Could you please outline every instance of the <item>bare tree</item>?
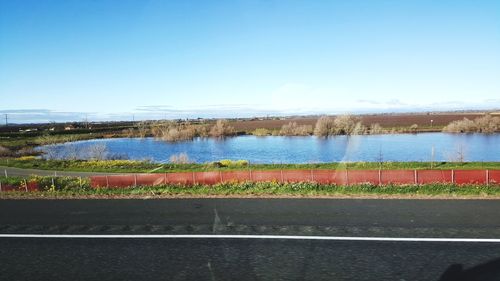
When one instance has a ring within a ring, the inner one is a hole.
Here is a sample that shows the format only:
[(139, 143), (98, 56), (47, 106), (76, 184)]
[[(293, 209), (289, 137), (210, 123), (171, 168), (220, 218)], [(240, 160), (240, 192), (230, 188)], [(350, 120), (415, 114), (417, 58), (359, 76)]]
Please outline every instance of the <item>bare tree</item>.
[(493, 117), (489, 114), (485, 115), (485, 116), (478, 118), (475, 119), (474, 122), (479, 133), (486, 133), (491, 134), (489, 133), (494, 133), (500, 129), (500, 118), (498, 117)]
[(280, 135), (289, 136), (307, 136), (311, 134), (312, 130), (312, 126), (308, 125), (299, 125), (295, 122), (290, 122), (287, 124), (283, 125), (280, 131)]
[(139, 137), (144, 138), (148, 133), (150, 127), (147, 121), (142, 121), (137, 124), (137, 125)]
[(475, 132), (480, 133), (494, 133), (500, 130), (500, 117), (493, 117), (489, 114), (472, 120), (465, 118), (461, 120), (454, 121), (449, 124), (443, 128), (443, 132), (460, 133), (471, 133)]
[(462, 163), (465, 161), (466, 157), (466, 149), (464, 145), (462, 144), (460, 144), (456, 146), (455, 150), (447, 152), (446, 154), (446, 158), (451, 162), (457, 162)]
[(235, 134), (235, 130), (234, 127), (230, 126), (228, 121), (226, 120), (217, 120), (216, 124), (212, 127), (210, 131), (210, 135), (213, 137), (221, 137), (233, 135)]
[(353, 130), (358, 122), (357, 118), (354, 117), (350, 115), (341, 115), (336, 117), (334, 121), (335, 127), (335, 134), (340, 135), (348, 135), (352, 134)]
[(109, 153), (107, 146), (104, 144), (95, 144), (85, 148), (82, 152), (84, 153), (84, 157), (82, 157), (86, 159), (97, 160), (106, 160)]
[(77, 146), (73, 144), (69, 144), (64, 146), (64, 150), (62, 152), (62, 158), (64, 159), (71, 160), (75, 160), (79, 158), (79, 152)]
[(382, 134), (386, 132), (380, 125), (381, 124), (375, 123), (370, 125), (369, 133), (372, 134)]
[(410, 126), (410, 131), (413, 133), (417, 133), (418, 127), (418, 125), (416, 124), (414, 124)]
[(44, 146), (42, 153), (43, 151), (43, 158), (50, 160), (58, 159), (59, 157), (59, 151), (57, 146), (55, 145), (50, 145), (45, 147)]
[(326, 116), (322, 116), (317, 120), (314, 131), (314, 135), (319, 136), (325, 137), (331, 135), (333, 135), (335, 131), (335, 123), (333, 118)]
[(466, 155), (464, 145), (460, 144), (461, 145), (458, 145), (457, 151), (456, 158), (458, 162), (463, 163), (465, 160)]
[(357, 122), (353, 129), (352, 128), (351, 135), (361, 135), (365, 134), (367, 130), (365, 126), (360, 122)]

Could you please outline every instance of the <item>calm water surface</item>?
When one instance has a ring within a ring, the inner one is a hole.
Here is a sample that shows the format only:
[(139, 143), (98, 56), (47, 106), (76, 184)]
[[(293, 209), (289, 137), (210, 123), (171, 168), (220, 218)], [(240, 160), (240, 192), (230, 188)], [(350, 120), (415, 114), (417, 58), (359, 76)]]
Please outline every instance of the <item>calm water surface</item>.
[(200, 138), (190, 141), (171, 143), (151, 138), (140, 139), (126, 138), (82, 141), (42, 147), (40, 149), (53, 151), (52, 155), (57, 155), (64, 158), (64, 151), (84, 151), (86, 147), (98, 144), (105, 144), (110, 154), (117, 154), (125, 156), (131, 159), (150, 159), (154, 161), (167, 161), (172, 154), (186, 153), (191, 160), (199, 163), (224, 159), (243, 159), (248, 160), (252, 163), (304, 163), (350, 161), (431, 161), (433, 149), (435, 161), (455, 161), (462, 157), (467, 161), (500, 161), (500, 134), (487, 135), (477, 134), (422, 133), (417, 134), (339, 136), (326, 138), (308, 137), (280, 137), (272, 136), (266, 137), (244, 136), (222, 139), (204, 139)]

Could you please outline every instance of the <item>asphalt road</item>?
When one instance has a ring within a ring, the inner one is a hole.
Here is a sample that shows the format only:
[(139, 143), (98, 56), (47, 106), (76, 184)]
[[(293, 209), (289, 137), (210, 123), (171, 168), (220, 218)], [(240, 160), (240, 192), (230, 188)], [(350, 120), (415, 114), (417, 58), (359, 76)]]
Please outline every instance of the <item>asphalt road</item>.
[[(351, 241), (270, 239), (159, 238), (16, 238), (2, 237), (0, 241), (0, 280), (261, 280), (500, 280), (500, 243), (396, 241)], [(0, 200), (0, 234), (86, 234), (101, 235), (124, 234), (133, 236), (142, 234), (275, 235), (331, 236), (352, 237), (500, 238), (500, 200), (405, 200), (263, 199), (171, 199), (159, 200)], [(440, 278), (446, 270), (448, 278)], [(459, 279), (456, 275), (468, 278)]]

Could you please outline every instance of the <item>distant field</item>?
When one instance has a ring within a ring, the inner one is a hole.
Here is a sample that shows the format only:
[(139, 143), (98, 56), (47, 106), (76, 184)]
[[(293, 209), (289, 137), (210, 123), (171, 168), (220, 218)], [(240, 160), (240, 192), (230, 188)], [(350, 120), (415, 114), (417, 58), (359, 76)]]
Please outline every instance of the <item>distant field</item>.
[[(402, 127), (408, 127), (416, 123), (420, 127), (430, 127), (432, 120), (433, 127), (437, 127), (438, 130), (453, 121), (465, 118), (472, 119), (483, 116), (481, 113), (448, 113), (444, 114), (385, 114), (363, 115), (359, 115), (363, 124), (368, 125), (375, 123), (379, 123), (383, 128)], [(318, 118), (319, 117), (298, 117), (282, 120), (266, 120), (244, 121), (234, 121), (230, 123), (239, 131), (251, 131), (258, 128), (275, 129), (281, 128), (281, 126), (290, 122), (296, 122), (300, 125), (310, 125), (314, 126)]]

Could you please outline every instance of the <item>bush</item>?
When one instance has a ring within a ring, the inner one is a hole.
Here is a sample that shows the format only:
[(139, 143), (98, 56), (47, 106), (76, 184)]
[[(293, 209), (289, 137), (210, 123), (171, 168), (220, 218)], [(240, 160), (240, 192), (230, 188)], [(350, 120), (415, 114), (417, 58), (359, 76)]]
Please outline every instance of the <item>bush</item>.
[(361, 135), (366, 134), (367, 130), (367, 129), (361, 122), (357, 122), (353, 129), (352, 130), (350, 134), (353, 135)]
[(272, 134), (273, 133), (269, 130), (265, 128), (259, 128), (255, 129), (252, 133), (252, 135), (257, 136), (268, 136)]
[(22, 157), (18, 157), (17, 160), (24, 161), (32, 161), (38, 159), (34, 156), (20, 156)]
[(489, 114), (486, 115), (475, 119), (474, 122), (475, 123), (479, 133), (493, 133), (497, 132), (500, 128), (500, 118), (498, 117), (493, 117)]
[(40, 153), (36, 151), (31, 147), (24, 147), (17, 151), (16, 154), (18, 156), (34, 156), (39, 154)]
[(314, 131), (314, 135), (319, 136), (325, 137), (326, 136), (333, 135), (335, 132), (335, 123), (333, 118), (326, 116), (321, 116), (316, 123)]
[(178, 141), (191, 140), (196, 136), (196, 132), (195, 129), (190, 126), (179, 128), (177, 127), (169, 128), (163, 136), (162, 139), (166, 140), (167, 141)]
[(489, 114), (472, 120), (465, 118), (461, 120), (454, 121), (449, 124), (443, 128), (443, 132), (458, 133), (492, 133), (497, 132), (500, 128), (500, 117), (493, 117)]
[(386, 130), (383, 129), (380, 125), (381, 124), (375, 123), (373, 124), (371, 124), (369, 129), (369, 133), (372, 134), (382, 134), (386, 133)]
[(312, 126), (308, 125), (299, 125), (295, 122), (290, 122), (290, 123), (283, 125), (280, 131), (280, 135), (285, 136), (307, 136), (311, 134), (312, 130)]
[(324, 116), (318, 119), (315, 127), (314, 134), (317, 136), (342, 135), (355, 135), (366, 134), (368, 130), (358, 119), (350, 115), (341, 115), (334, 118)]
[(336, 117), (334, 121), (335, 129), (335, 134), (338, 135), (351, 135), (353, 132), (358, 122), (357, 118), (354, 117), (350, 115), (341, 115), (337, 117)]
[(248, 161), (246, 160), (236, 160), (236, 161), (228, 159), (224, 159), (217, 162), (213, 162), (216, 163), (220, 163), (221, 167), (239, 167), (248, 166)]
[(12, 151), (9, 149), (5, 147), (1, 146), (0, 147), (0, 157), (8, 157), (13, 155)]
[(135, 136), (135, 130), (132, 128), (127, 128), (129, 129), (124, 129), (123, 128), (122, 133), (125, 137), (129, 137), (130, 138)]
[(211, 128), (210, 132), (210, 136), (219, 138), (221, 137), (230, 136), (235, 134), (235, 130), (234, 127), (230, 126), (228, 121), (226, 120), (217, 120), (216, 124)]
[(206, 125), (201, 125), (196, 127), (196, 134), (200, 137), (206, 138), (207, 137), (210, 135), (210, 131), (207, 127)]
[(152, 125), (151, 132), (154, 137), (167, 141), (172, 142), (180, 141), (191, 140), (197, 135), (197, 128), (189, 123), (182, 123), (180, 124), (172, 122), (157, 122)]
[(138, 123), (137, 124), (137, 132), (140, 138), (144, 138), (148, 133), (150, 130), (150, 126), (148, 122), (146, 121), (142, 121)]

